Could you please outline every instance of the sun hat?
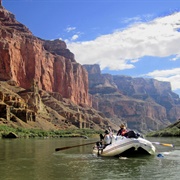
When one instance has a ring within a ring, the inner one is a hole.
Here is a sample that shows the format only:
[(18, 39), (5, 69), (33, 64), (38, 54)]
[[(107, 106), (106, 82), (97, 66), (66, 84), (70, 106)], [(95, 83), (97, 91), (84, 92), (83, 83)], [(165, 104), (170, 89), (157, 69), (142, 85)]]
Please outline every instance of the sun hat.
[(126, 127), (123, 123), (122, 125), (121, 123), (120, 128), (125, 128)]

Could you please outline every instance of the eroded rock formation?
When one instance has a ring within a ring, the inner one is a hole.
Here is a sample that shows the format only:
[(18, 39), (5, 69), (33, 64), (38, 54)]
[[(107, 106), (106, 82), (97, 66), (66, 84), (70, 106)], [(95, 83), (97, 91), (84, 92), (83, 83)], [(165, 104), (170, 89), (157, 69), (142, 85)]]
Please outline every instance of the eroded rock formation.
[(126, 76), (113, 76), (109, 74), (101, 74), (100, 69), (98, 65), (83, 65), (87, 70), (89, 74), (89, 91), (92, 95), (93, 103), (93, 107), (98, 110), (105, 114), (105, 116), (109, 118), (117, 124), (121, 120), (128, 124), (129, 128), (141, 130), (152, 130), (159, 129), (166, 126), (171, 123), (175, 122), (180, 116), (180, 100), (179, 96), (171, 91), (171, 87), (169, 82), (161, 82), (154, 79), (134, 78)]
[(0, 5), (0, 86), (0, 123), (29, 128), (56, 129), (79, 128), (87, 128), (100, 129), (113, 124), (104, 118), (103, 114), (91, 108), (91, 100), (88, 93), (88, 74), (85, 68), (76, 62), (73, 54), (67, 48), (65, 42), (60, 40), (48, 41), (35, 37), (26, 26), (16, 21), (15, 16)]
[(92, 105), (88, 95), (88, 75), (86, 70), (79, 64), (75, 61), (73, 53), (72, 53), (66, 48), (66, 44), (62, 40), (47, 41), (40, 39), (36, 37), (31, 33), (27, 27), (17, 21), (16, 20), (13, 14), (9, 12), (2, 7), (0, 7), (0, 80), (12, 80), (16, 82), (18, 86), (20, 86), (26, 89), (29, 89), (34, 79), (38, 82), (38, 85), (40, 89), (51, 92), (59, 92), (63, 97), (68, 98), (77, 104), (81, 104)]
[(24, 89), (16, 85), (11, 81), (0, 81), (0, 124), (4, 124), (11, 125), (15, 127), (20, 126), (26, 128), (39, 128), (47, 130), (77, 128), (105, 129), (108, 126), (112, 126), (115, 130), (116, 126), (112, 123), (101, 113), (90, 107), (85, 107), (79, 106), (75, 104), (69, 99), (63, 98), (61, 94), (56, 92), (49, 93), (45, 91), (39, 89), (35, 80), (30, 89)]

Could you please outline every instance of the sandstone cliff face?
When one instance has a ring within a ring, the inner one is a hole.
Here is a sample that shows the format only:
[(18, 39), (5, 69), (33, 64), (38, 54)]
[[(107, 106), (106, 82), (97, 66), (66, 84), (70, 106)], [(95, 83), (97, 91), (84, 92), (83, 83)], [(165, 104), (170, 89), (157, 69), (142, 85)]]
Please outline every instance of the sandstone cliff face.
[(118, 128), (114, 124), (104, 117), (104, 115), (98, 111), (90, 107), (85, 107), (79, 106), (75, 104), (69, 99), (63, 98), (61, 94), (56, 92), (49, 93), (45, 91), (39, 89), (38, 85), (35, 81), (30, 89), (24, 89), (16, 85), (15, 81), (0, 81), (0, 125), (5, 124), (10, 125), (16, 127), (20, 126), (26, 128), (35, 128), (47, 130), (51, 130), (75, 128), (86, 128), (98, 130), (99, 129), (104, 129), (108, 126), (110, 126), (114, 129)]
[(118, 88), (123, 94), (128, 96), (134, 98), (146, 101), (150, 99), (151, 100), (158, 104), (166, 109), (166, 115), (164, 118), (168, 119), (171, 123), (177, 120), (180, 116), (180, 99), (178, 95), (172, 92), (170, 83), (168, 82), (163, 82), (153, 79), (135, 78), (123, 76), (113, 76), (113, 79), (116, 84)]
[(33, 36), (31, 32), (25, 26), (20, 23), (16, 21), (14, 15), (6, 10), (1, 6), (0, 9), (0, 80), (13, 80), (20, 86), (26, 89), (30, 88), (34, 80), (36, 80), (40, 89), (51, 92), (59, 92), (63, 97), (68, 98), (77, 104), (82, 104), (91, 105), (88, 94), (88, 75), (86, 70), (79, 64), (75, 61), (74, 56), (66, 47), (66, 44), (62, 41), (58, 40), (52, 41), (46, 41)]
[(129, 128), (136, 129), (140, 130), (159, 129), (166, 126), (171, 123), (176, 121), (180, 116), (180, 100), (179, 96), (171, 91), (171, 85), (167, 82), (161, 82), (154, 79), (135, 78), (124, 76), (114, 76), (106, 74), (101, 74), (100, 69), (97, 65), (83, 65), (87, 70), (89, 74), (89, 85), (90, 89), (89, 91), (92, 95), (93, 107), (98, 110), (104, 113), (106, 117), (110, 118), (113, 122), (117, 124), (121, 122), (127, 123)]
[(105, 118), (103, 114), (95, 109), (91, 108), (91, 100), (88, 93), (88, 74), (85, 68), (76, 62), (73, 54), (67, 48), (65, 42), (60, 40), (48, 41), (35, 37), (25, 26), (15, 20), (14, 15), (9, 12), (0, 5), (0, 124), (8, 124), (16, 127), (21, 126), (27, 128), (56, 129), (81, 128), (103, 129), (108, 126), (117, 127)]

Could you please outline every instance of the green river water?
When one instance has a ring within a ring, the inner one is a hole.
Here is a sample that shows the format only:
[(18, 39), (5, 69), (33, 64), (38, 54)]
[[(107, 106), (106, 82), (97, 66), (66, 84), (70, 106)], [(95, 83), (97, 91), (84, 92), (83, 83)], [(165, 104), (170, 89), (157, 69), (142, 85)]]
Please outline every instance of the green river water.
[[(157, 152), (155, 156), (136, 157), (128, 158), (124, 157), (118, 158), (114, 158), (97, 157), (92, 154), (92, 145), (83, 146), (66, 150), (55, 152), (55, 148), (67, 146), (75, 145), (97, 141), (97, 139), (67, 138), (56, 138), (52, 139), (0, 139), (0, 180), (72, 180), (101, 180), (115, 180), (119, 179), (124, 180), (128, 179), (139, 180), (143, 180), (147, 179), (151, 180), (155, 179), (160, 180), (179, 180), (180, 174), (180, 138), (149, 138), (150, 141), (156, 141), (166, 143), (171, 143), (175, 144), (175, 148), (168, 147), (157, 145)], [(165, 157), (158, 157), (157, 154), (161, 154)]]

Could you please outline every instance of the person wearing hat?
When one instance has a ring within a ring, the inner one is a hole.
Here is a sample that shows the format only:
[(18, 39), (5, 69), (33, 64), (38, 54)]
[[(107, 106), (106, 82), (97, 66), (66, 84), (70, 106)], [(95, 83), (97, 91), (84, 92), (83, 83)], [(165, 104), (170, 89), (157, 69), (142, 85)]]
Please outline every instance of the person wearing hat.
[(105, 130), (104, 134), (105, 133), (103, 141), (104, 147), (108, 146), (107, 145), (111, 144), (111, 137), (108, 130)]
[(121, 124), (120, 127), (119, 132), (118, 130), (117, 136), (125, 136), (125, 135), (127, 132), (126, 126), (123, 124)]

